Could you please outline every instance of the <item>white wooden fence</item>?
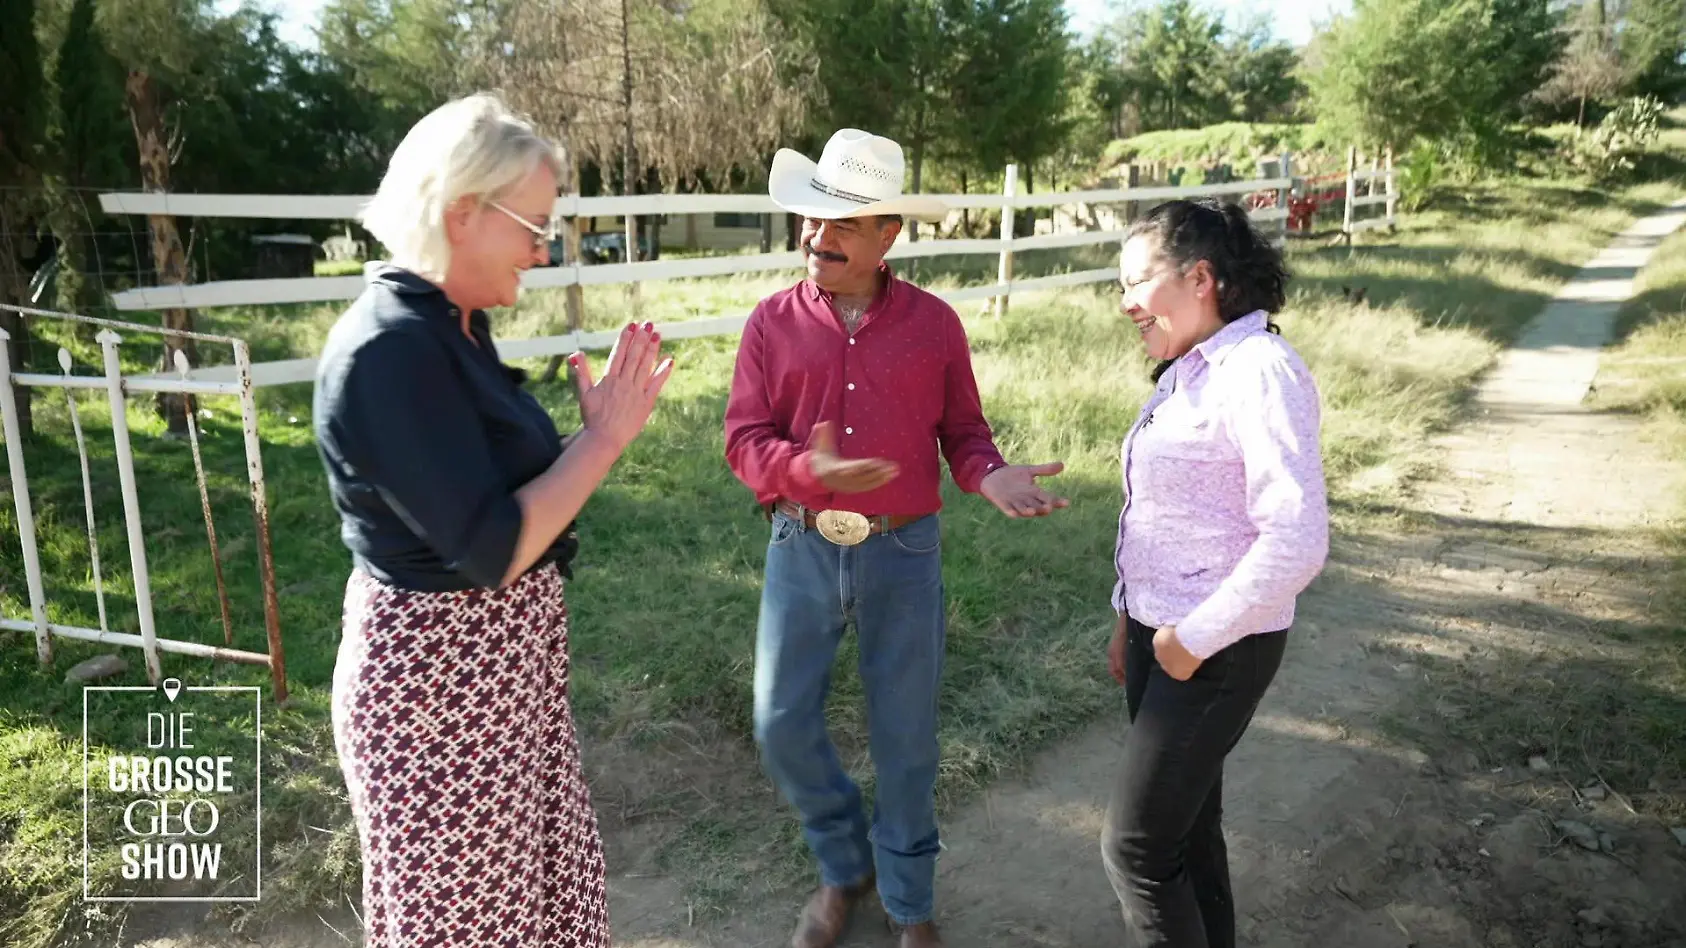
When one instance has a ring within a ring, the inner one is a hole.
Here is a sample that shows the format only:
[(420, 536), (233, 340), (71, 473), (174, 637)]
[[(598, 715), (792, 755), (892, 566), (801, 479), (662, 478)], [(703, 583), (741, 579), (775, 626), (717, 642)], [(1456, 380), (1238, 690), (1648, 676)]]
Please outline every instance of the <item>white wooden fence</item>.
[[(940, 292), (949, 303), (995, 299), (1002, 308), (1013, 294), (1118, 280), (1117, 266), (1018, 280), (1011, 274), (1014, 252), (1120, 243), (1126, 232), (1122, 229), (1052, 233), (1016, 238), (1011, 233), (1015, 210), (1075, 205), (1137, 205), (1180, 198), (1265, 195), (1250, 212), (1255, 223), (1278, 223), (1286, 236), (1289, 198), (1296, 186), (1290, 154), (1279, 157), (1282, 176), (1186, 187), (1150, 187), (1023, 194), (1016, 192), (1017, 168), (1009, 165), (1003, 194), (938, 194), (953, 209), (998, 209), (1002, 225), (996, 238), (899, 241), (886, 256), (892, 260), (951, 255), (996, 255), (999, 261), (997, 282)], [(368, 196), (171, 194), (122, 192), (101, 194), (101, 206), (106, 213), (259, 219), (355, 219)], [(362, 275), (233, 281), (142, 287), (114, 294), (115, 305), (123, 311), (318, 302), (353, 299), (365, 286)], [(525, 271), (522, 283), (527, 290), (744, 274), (801, 267), (803, 258), (796, 252), (771, 253), (594, 265), (574, 263)], [(765, 195), (659, 195), (592, 197), (560, 195), (554, 210), (557, 218), (610, 217), (727, 212), (766, 214), (783, 212)], [(1395, 183), (1391, 166), (1384, 171), (1348, 170), (1345, 233), (1394, 223)], [(618, 333), (577, 331), (553, 336), (499, 342), (506, 358), (542, 357), (611, 347)], [(252, 382), (258, 387), (311, 381), (314, 373), (313, 358), (254, 364)], [(665, 339), (680, 339), (739, 332), (746, 315), (685, 321), (660, 327)], [(1358, 182), (1385, 177), (1386, 194), (1356, 198)], [(192, 379), (232, 380), (231, 366), (194, 369)], [(1353, 207), (1386, 203), (1386, 218), (1354, 220)]]

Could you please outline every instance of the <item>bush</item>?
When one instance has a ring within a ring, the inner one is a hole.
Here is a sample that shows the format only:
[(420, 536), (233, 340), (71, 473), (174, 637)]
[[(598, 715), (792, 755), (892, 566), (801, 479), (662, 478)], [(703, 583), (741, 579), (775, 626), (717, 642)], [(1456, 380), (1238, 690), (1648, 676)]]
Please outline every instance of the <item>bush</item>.
[(1608, 181), (1630, 176), (1646, 149), (1658, 136), (1664, 106), (1657, 99), (1648, 96), (1629, 98), (1605, 116), (1591, 135), (1578, 135), (1567, 142), (1562, 156), (1571, 166), (1601, 181)]
[(1304, 161), (1315, 153), (1344, 156), (1345, 144), (1332, 139), (1323, 127), (1311, 124), (1227, 122), (1196, 129), (1161, 130), (1112, 141), (1105, 149), (1102, 166), (1109, 169), (1132, 162), (1165, 162), (1193, 169), (1229, 163), (1238, 175), (1251, 175), (1254, 171), (1252, 163), (1255, 158), (1272, 159), (1285, 151), (1294, 152), (1297, 171), (1302, 173), (1308, 168)]
[(1414, 213), (1424, 208), (1432, 198), (1435, 190), (1444, 183), (1444, 169), (1438, 147), (1428, 143), (1416, 145), (1405, 157), (1402, 165), (1396, 172), (1398, 189), (1400, 193), (1399, 210), (1404, 213)]

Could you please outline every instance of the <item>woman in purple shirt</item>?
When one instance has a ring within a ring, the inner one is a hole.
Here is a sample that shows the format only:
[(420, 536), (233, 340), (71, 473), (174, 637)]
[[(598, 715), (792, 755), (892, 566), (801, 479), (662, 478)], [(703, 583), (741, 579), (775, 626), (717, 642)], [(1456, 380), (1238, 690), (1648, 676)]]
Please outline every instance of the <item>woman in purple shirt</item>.
[(1112, 601), (1119, 618), (1108, 652), (1110, 673), (1124, 686), (1130, 720), (1120, 771), (1110, 801), (1101, 847), (1106, 870), (1143, 948), (1229, 948), (1235, 944), (1235, 925), (1221, 815), (1223, 761), (1242, 736), (1281, 661), (1297, 597), (1320, 571), (1328, 553), (1328, 517), (1319, 443), (1319, 396), (1307, 367), (1268, 318), (1282, 307), (1287, 276), (1280, 253), (1254, 229), (1241, 207), (1209, 201), (1177, 201), (1158, 206), (1132, 226), (1121, 254), (1121, 310), (1135, 325), (1150, 356), (1158, 360), (1155, 389), (1122, 445), (1123, 502), (1115, 561), (1119, 578)]

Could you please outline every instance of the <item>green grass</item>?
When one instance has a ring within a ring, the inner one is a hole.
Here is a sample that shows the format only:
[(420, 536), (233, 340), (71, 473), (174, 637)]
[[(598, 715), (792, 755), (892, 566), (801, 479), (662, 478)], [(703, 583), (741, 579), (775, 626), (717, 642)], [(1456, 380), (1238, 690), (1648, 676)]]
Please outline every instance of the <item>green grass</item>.
[(355, 260), (317, 260), (313, 265), (313, 274), (318, 277), (356, 275), (360, 275), (363, 270), (363, 262)]
[(1663, 242), (1637, 280), (1636, 296), (1623, 310), (1617, 325), (1618, 341), (1601, 361), (1592, 404), (1607, 410), (1641, 413), (1649, 418), (1686, 459), (1686, 407), (1686, 233), (1678, 233)]
[(1565, 280), (1636, 217), (1661, 208), (1686, 191), (1685, 175), (1675, 180), (1635, 185), (1614, 191), (1574, 180), (1496, 179), (1441, 189), (1423, 213), (1401, 218), (1401, 232), (1392, 238), (1373, 231), (1359, 234), (1354, 250), (1331, 246), (1296, 259), (1297, 280), (1337, 292), (1344, 287), (1366, 290), (1366, 300), (1383, 305), (1404, 300), (1438, 327), (1470, 329), (1497, 343), (1508, 343)]
[[(1671, 460), (1686, 465), (1686, 233), (1677, 233), (1663, 243), (1637, 279), (1637, 295), (1624, 309), (1617, 323), (1618, 341), (1602, 359), (1589, 404), (1606, 411), (1634, 413), (1645, 419), (1647, 438)], [(1677, 782), (1686, 778), (1686, 751), (1679, 739), (1686, 731), (1686, 491), (1673, 497), (1659, 498), (1664, 526), (1659, 529), (1658, 546), (1670, 558), (1667, 568), (1660, 570), (1651, 611), (1656, 626), (1647, 640), (1647, 669), (1661, 693), (1672, 695), (1673, 701), (1626, 705), (1624, 717), (1649, 738), (1642, 743), (1643, 759), (1672, 774)], [(1677, 784), (1671, 801), (1676, 819), (1686, 819), (1686, 791)]]
[[(1014, 299), (1008, 319), (968, 318), (978, 378), (1003, 451), (1017, 461), (1065, 460), (1068, 472), (1053, 483), (1074, 505), (1046, 522), (1014, 522), (946, 485), (945, 556), (951, 635), (944, 695), (941, 796), (948, 806), (1117, 703), (1099, 656), (1106, 632), (1117, 499), (1116, 446), (1148, 389), (1145, 363), (1109, 289), (1088, 288)], [(1475, 376), (1562, 278), (1636, 214), (1679, 191), (1655, 184), (1604, 195), (1565, 184), (1508, 182), (1472, 188), (1405, 224), (1398, 236), (1371, 235), (1355, 249), (1294, 250), (1295, 296), (1280, 324), (1314, 369), (1325, 400), (1325, 452), (1340, 528), (1356, 530), (1390, 506), (1429, 433), (1452, 422)], [(672, 735), (698, 733), (742, 747), (748, 743), (753, 627), (766, 527), (722, 461), (721, 416), (737, 340), (719, 336), (673, 345), (679, 368), (651, 425), (581, 515), (582, 552), (571, 591), (576, 706), (587, 736), (587, 756), (657, 754)], [(346, 564), (310, 435), (308, 385), (259, 393), (292, 704), (266, 715), (266, 913), (357, 899), (356, 851), (326, 713)], [(38, 947), (111, 923), (79, 898), (79, 813), (63, 785), (80, 751), (80, 689), (63, 683), (63, 669), (99, 650), (63, 641), (54, 667), (38, 666), (28, 635), (0, 634), (0, 941)], [(187, 444), (164, 439), (149, 405), (130, 404), (160, 634), (214, 642), (220, 626)], [(704, 909), (726, 907), (754, 881), (774, 885), (801, 868), (793, 821), (748, 773), (741, 780), (756, 787), (707, 810), (683, 807), (662, 859)], [(61, 393), (38, 399), (38, 437), (26, 447), (54, 622), (97, 624), (83, 532), (79, 473)], [(228, 402), (208, 399), (204, 447), (236, 623), (235, 646), (262, 649), (262, 615), (237, 416)], [(113, 624), (128, 628), (134, 611), (107, 417), (91, 398), (80, 403), (93, 455), (101, 557)], [(203, 326), (249, 337), (260, 360), (314, 354), (337, 306), (205, 312)], [(792, 276), (647, 284), (639, 291), (644, 314), (664, 322), (742, 312)], [(562, 323), (560, 293), (532, 293), (495, 323), (504, 339), (557, 330)], [(863, 745), (859, 689), (846, 648), (834, 703), (837, 736), (846, 749)], [(262, 683), (255, 670), (165, 656), (166, 671), (192, 683)], [(960, 264), (922, 261), (917, 278), (934, 287), (992, 279), (993, 258)], [(0, 614), (27, 616), (18, 551), (0, 544)], [(629, 316), (623, 289), (587, 288), (587, 326), (614, 327)], [(1021, 275), (1106, 265), (1104, 252), (1023, 254)], [(561, 382), (537, 386), (537, 395), (565, 426), (578, 414), (569, 388)], [(124, 348), (130, 365), (143, 366), (156, 351), (139, 343)], [(0, 537), (16, 532), (10, 499), (0, 504)], [(1367, 305), (1344, 303), (1341, 286), (1365, 288)], [(85, 363), (93, 354), (86, 339), (62, 337)], [(144, 683), (136, 652), (130, 671), (115, 683)]]

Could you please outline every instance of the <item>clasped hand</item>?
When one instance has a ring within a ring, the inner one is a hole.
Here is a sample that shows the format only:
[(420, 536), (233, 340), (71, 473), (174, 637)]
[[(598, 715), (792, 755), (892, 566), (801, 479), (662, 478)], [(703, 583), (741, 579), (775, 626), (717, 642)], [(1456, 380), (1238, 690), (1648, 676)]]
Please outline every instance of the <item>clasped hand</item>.
[(582, 353), (575, 352), (568, 360), (575, 371), (582, 421), (586, 429), (610, 441), (616, 449), (623, 450), (639, 435), (647, 423), (659, 394), (672, 374), (673, 362), (671, 358), (660, 361), (660, 336), (650, 322), (627, 324), (609, 355), (603, 378), (594, 380), (588, 360)]

